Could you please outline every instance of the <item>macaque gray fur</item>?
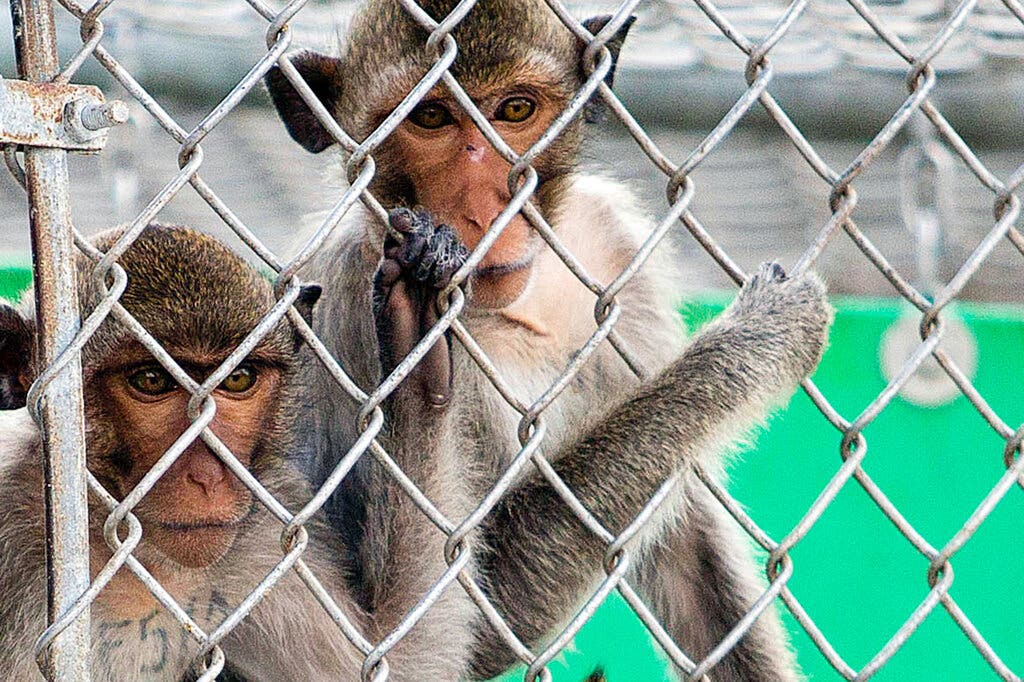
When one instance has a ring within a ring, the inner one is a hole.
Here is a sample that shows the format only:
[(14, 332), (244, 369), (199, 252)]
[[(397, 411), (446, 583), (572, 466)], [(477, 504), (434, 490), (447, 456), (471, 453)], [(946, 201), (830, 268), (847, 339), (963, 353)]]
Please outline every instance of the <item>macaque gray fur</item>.
[[(657, 376), (643, 386), (608, 343), (604, 343), (544, 415), (548, 431), (543, 450), (578, 497), (610, 530), (622, 531), (671, 472), (684, 471), (679, 495), (644, 528), (637, 583), (685, 652), (699, 660), (730, 630), (763, 590), (746, 536), (688, 467), (693, 462), (721, 474), (724, 453), (763, 419), (767, 408), (784, 400), (818, 363), (831, 317), (820, 282), (811, 275), (781, 282), (762, 275), (742, 291), (736, 303), (686, 346), (670, 296), (669, 254), (657, 255), (617, 298), (624, 311), (616, 330)], [(567, 619), (600, 578), (604, 546), (585, 530), (545, 480), (531, 471), (499, 504), (478, 538), (480, 578), (518, 636), (534, 645)], [(444, 412), (426, 410), (389, 430), (381, 442), (418, 484), (428, 484), (438, 462), (456, 462), (460, 478), (432, 488), (442, 493), (430, 499), (455, 521), (483, 496), (520, 447), (516, 435), (519, 419), (457, 342), (453, 344), (453, 397)], [(559, 275), (555, 256), (545, 250), (538, 263), (540, 286), (530, 292), (548, 327), (542, 335), (492, 314), (466, 309), (465, 324), (518, 396), (535, 398), (552, 383), (594, 325), (585, 316), (593, 309), (594, 295)], [(370, 293), (375, 267), (365, 259), (365, 229), (355, 224), (310, 266), (308, 275), (326, 284), (316, 331), (344, 366), (367, 391), (379, 380)], [(774, 609), (770, 608), (713, 672), (714, 680), (797, 680), (795, 664)], [(323, 378), (305, 431), (315, 437), (313, 475), (322, 480), (356, 436), (354, 406)], [(565, 199), (566, 215), (579, 218), (553, 222), (570, 244), (597, 213), (617, 244), (637, 244), (639, 220), (610, 203), (606, 181), (583, 177)], [(371, 521), (363, 529), (349, 527), (372, 496), (364, 495), (372, 466), (367, 460), (336, 498), (332, 516), (353, 538), (374, 530)], [(494, 646), (497, 636), (478, 614), (470, 628), (479, 641), (474, 648), (473, 678), (493, 676), (513, 662), (509, 650)], [(440, 540), (431, 550), (388, 559), (391, 569), (439, 575), (444, 566)], [(436, 419), (427, 444), (422, 428)], [(364, 561), (384, 563), (385, 556), (363, 556)], [(453, 631), (466, 626), (467, 620), (451, 621)]]
[[(818, 364), (832, 316), (822, 285), (812, 273), (786, 279), (776, 265), (763, 269), (725, 313), (687, 345), (676, 310), (678, 261), (664, 243), (616, 298), (623, 311), (616, 330), (653, 378), (642, 384), (608, 342), (603, 343), (543, 415), (547, 430), (542, 452), (596, 517), (615, 533), (624, 529), (669, 475), (683, 472), (677, 494), (653, 517), (635, 542), (635, 582), (682, 649), (699, 661), (728, 633), (764, 589), (746, 537), (693, 473), (695, 463), (722, 477), (728, 449), (762, 421), (769, 406), (783, 401)], [(447, 517), (458, 523), (477, 504), (518, 451), (519, 414), (508, 406), (458, 342), (440, 340), (389, 402), (382, 445)], [(578, 281), (521, 216), (515, 216), (467, 283), (469, 303), (461, 319), (517, 397), (529, 405), (553, 383), (594, 330), (595, 295)], [(429, 306), (447, 279), (415, 276), (420, 264), (437, 259), (429, 247), (403, 254), (372, 218), (355, 210), (300, 274), (325, 286), (314, 328), (345, 370), (369, 393), (438, 316)], [(604, 550), (534, 469), (530, 467), (474, 535), (475, 576), (520, 639), (535, 647), (566, 621), (599, 581)], [(521, 154), (566, 106), (587, 75), (579, 63), (586, 45), (563, 27), (543, 1), (480, 0), (453, 32), (460, 51), (450, 71), (512, 148)], [(506, 186), (509, 169), (443, 87), (436, 87), (373, 153), (377, 173), (369, 188), (387, 209), (411, 209), (433, 216), (436, 229), (453, 232), (471, 248), (511, 196)], [(370, 0), (354, 19), (340, 57), (300, 52), (292, 62), (326, 108), (357, 141), (366, 138), (432, 65), (437, 53), (423, 46), (428, 34), (396, 3)], [(622, 184), (578, 169), (584, 121), (598, 119), (602, 103), (596, 97), (533, 162), (540, 182), (533, 199), (558, 236), (594, 279), (608, 284), (625, 268), (654, 227)], [(389, 578), (408, 572), (433, 582), (445, 569), (443, 537), (411, 541), (400, 520), (421, 512), (368, 455), (344, 481), (330, 509), (358, 568), (351, 580), (364, 608), (373, 608)], [(357, 406), (321, 371), (298, 429), (310, 439), (312, 479), (321, 483), (358, 437)], [(719, 682), (787, 682), (800, 676), (775, 610), (770, 607), (710, 675)], [(516, 660), (456, 585), (441, 600), (450, 613), (449, 630), (434, 645), (466, 660), (472, 678), (493, 677)], [(335, 143), (279, 69), (266, 77), (271, 96), (291, 136), (310, 152), (321, 152)], [(454, 0), (425, 0), (423, 10), (439, 21), (455, 7)], [(631, 19), (606, 43), (614, 61), (622, 47)], [(605, 15), (584, 22), (594, 34), (611, 19)]]
[[(135, 509), (144, 533), (134, 555), (207, 634), (219, 626), (284, 556), (280, 544), (284, 525), (253, 497), (243, 497), (230, 524), (233, 534), (212, 552), (201, 521), (214, 518), (201, 501), (238, 483), (200, 440), (187, 448)], [(193, 375), (220, 364), (275, 303), (270, 283), (225, 246), (203, 234), (181, 227), (149, 226), (119, 260), (129, 276), (121, 304)], [(29, 362), (35, 324), (28, 298), (21, 311), (0, 303), (0, 378), (19, 388), (0, 395), (0, 642), (0, 679), (22, 682), (42, 679), (32, 649), (47, 625), (43, 479), (39, 433), (24, 404), (24, 391), (40, 370)], [(221, 645), (235, 679), (271, 682), (360, 679), (364, 658), (296, 574), (289, 570)], [(84, 347), (82, 358), (88, 469), (119, 499), (150, 466), (138, 464), (140, 449), (166, 430), (171, 441), (183, 431), (150, 416), (168, 394), (182, 406), (175, 418), (187, 422), (176, 383), (157, 401), (124, 401), (125, 378), (135, 364), (153, 361), (118, 320), (108, 317)], [(95, 682), (173, 682), (194, 678), (200, 646), (123, 566), (91, 605), (91, 679)], [(242, 412), (243, 396), (216, 395), (218, 412), (255, 420), (245, 431), (253, 448), (233, 451), (276, 499), (295, 513), (313, 497), (306, 477), (294, 463), (300, 459), (290, 428), (302, 389), (297, 334), (283, 321), (259, 342), (247, 360), (261, 367), (252, 391), (268, 396), (255, 415)], [(369, 612), (349, 589), (349, 574), (356, 570), (336, 533), (319, 513), (307, 525), (309, 544), (302, 558), (355, 626), (372, 642), (380, 642), (417, 604), (429, 579), (409, 570), (380, 577), (387, 588)], [(429, 611), (415, 632), (399, 641), (386, 658), (392, 680), (456, 680), (466, 666), (440, 646), (452, 616), (442, 608)], [(111, 556), (102, 536), (107, 507), (90, 494), (90, 561), (93, 577)], [(442, 536), (421, 514), (402, 516), (398, 547), (409, 553), (411, 544)], [(90, 276), (93, 262), (78, 256), (80, 307), (87, 314), (98, 303), (98, 291)], [(319, 294), (318, 286), (305, 286), (294, 306), (307, 318)], [(191, 510), (184, 501), (187, 481), (207, 485)], [(96, 237), (97, 248), (108, 249), (122, 232), (117, 230)], [(231, 437), (231, 424), (217, 421), (210, 426), (223, 440)], [(126, 410), (136, 410), (144, 427), (127, 429)], [(192, 536), (174, 520), (191, 512)], [(167, 553), (168, 549), (204, 559), (183, 561)], [(450, 476), (443, 463), (433, 469), (438, 477)], [(423, 480), (429, 495), (439, 493)], [(158, 533), (168, 523), (173, 532)]]

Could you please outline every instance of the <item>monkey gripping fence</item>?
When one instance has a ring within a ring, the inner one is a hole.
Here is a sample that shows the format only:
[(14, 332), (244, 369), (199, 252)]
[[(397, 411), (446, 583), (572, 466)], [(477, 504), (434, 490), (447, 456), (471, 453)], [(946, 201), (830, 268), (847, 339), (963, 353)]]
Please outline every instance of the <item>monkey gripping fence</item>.
[[(750, 40), (709, 0), (692, 1), (746, 58), (746, 91), (694, 151), (677, 163), (658, 147), (603, 81), (612, 63), (605, 44), (636, 9), (640, 0), (623, 1), (606, 27), (592, 37), (558, 0), (547, 0), (552, 10), (587, 46), (581, 58), (587, 81), (542, 137), (521, 156), (506, 145), (448, 70), (458, 52), (452, 30), (474, 5), (464, 0), (442, 22), (434, 22), (413, 0), (397, 0), (430, 34), (423, 49), (437, 52), (433, 67), (371, 135), (360, 144), (339, 127), (300, 77), (286, 55), (293, 42), (289, 22), (308, 2), (295, 0), (278, 9), (260, 0), (245, 0), (267, 23), (265, 57), (190, 131), (173, 119), (104, 45), (103, 13), (115, 0), (99, 0), (89, 7), (71, 0), (57, 0), (80, 23), (82, 46), (62, 67), (56, 58), (52, 0), (13, 0), (20, 78), (66, 86), (89, 56), (94, 57), (179, 145), (178, 171), (131, 222), (123, 237), (104, 255), (91, 246), (70, 224), (65, 144), (46, 149), (25, 143), (23, 162), (11, 143), (4, 148), (5, 163), (27, 190), (30, 203), (41, 350), (45, 368), (29, 393), (29, 407), (45, 433), (51, 624), (38, 640), (36, 653), (49, 680), (88, 680), (89, 605), (122, 565), (137, 576), (207, 654), (201, 680), (214, 680), (225, 664), (218, 642), (247, 614), (285, 572), (294, 569), (364, 658), (363, 679), (387, 679), (386, 654), (454, 580), (468, 592), (497, 632), (529, 667), (525, 679), (551, 679), (546, 666), (581, 628), (611, 591), (617, 590), (688, 679), (701, 679), (734, 646), (768, 605), (779, 596), (836, 671), (850, 681), (870, 678), (896, 653), (930, 612), (941, 606), (1003, 680), (1019, 680), (949, 594), (954, 575), (951, 561), (1014, 484), (1024, 485), (1023, 426), (1016, 429), (1002, 420), (939, 344), (946, 326), (941, 314), (1004, 237), (1024, 256), (1024, 235), (1017, 229), (1024, 164), (1002, 180), (987, 168), (929, 98), (937, 83), (932, 61), (966, 21), (979, 0), (961, 0), (929, 43), (914, 54), (863, 0), (845, 0), (906, 67), (907, 98), (865, 148), (842, 170), (828, 166), (771, 94), (772, 51), (806, 9), (809, 0), (793, 0), (761, 41)], [(689, 209), (696, 188), (690, 175), (757, 103), (761, 105), (828, 187), (831, 214), (793, 269), (809, 269), (832, 238), (843, 232), (920, 314), (920, 344), (882, 392), (851, 420), (839, 414), (809, 379), (803, 389), (839, 434), (841, 465), (797, 524), (783, 538), (771, 539), (709, 474), (697, 475), (767, 554), (767, 588), (749, 611), (704, 659), (696, 662), (674, 643), (625, 578), (631, 557), (626, 545), (675, 485), (668, 479), (631, 525), (616, 537), (590, 514), (537, 451), (545, 434), (544, 412), (601, 342), (610, 341), (639, 377), (646, 373), (614, 331), (620, 310), (615, 297), (678, 220), (737, 285), (747, 277)], [(442, 82), (511, 167), (508, 182), (513, 197), (442, 295), (448, 306), (433, 330), (373, 393), (367, 396), (349, 378), (291, 305), (300, 293), (297, 273), (358, 201), (384, 222), (385, 211), (367, 190), (375, 171), (373, 152), (430, 89)], [(276, 304), (220, 368), (201, 384), (194, 382), (119, 303), (127, 278), (117, 261), (143, 229), (188, 184), (275, 273)], [(204, 632), (132, 554), (143, 532), (131, 510), (193, 440), (200, 437), (283, 524), (280, 562), (213, 632)], [(362, 436), (307, 505), (293, 514), (270, 495), (208, 428), (216, 407), (210, 393), (274, 325), (286, 315), (341, 388), (361, 405)], [(297, 256), (285, 262), (269, 251), (201, 176), (203, 141), (276, 63), (347, 153), (348, 188)], [(446, 558), (450, 567), (400, 624), (379, 643), (367, 640), (332, 600), (302, 558), (308, 539), (303, 524), (322, 507), (333, 489), (366, 451), (379, 460), (447, 537)], [(374, 439), (383, 425), (382, 402), (435, 341), (449, 328), (508, 403), (522, 415), (518, 433), (521, 449), (497, 483), (466, 519), (449, 519), (439, 512)], [(1005, 472), (946, 545), (935, 548), (907, 521), (861, 466), (868, 449), (863, 432), (930, 355), (1004, 442)], [(541, 471), (590, 531), (607, 545), (604, 580), (574, 618), (543, 650), (533, 651), (519, 641), (464, 568), (471, 557), (468, 536), (529, 464)], [(531, 164), (594, 94), (602, 98), (665, 177), (668, 209), (625, 269), (607, 287), (594, 280), (564, 246), (530, 199), (539, 181)], [(852, 477), (927, 562), (927, 595), (875, 656), (859, 670), (845, 662), (787, 586), (794, 569), (789, 555)], [(994, 224), (952, 278), (930, 301), (896, 270), (855, 223), (856, 179), (919, 111), (993, 196)], [(459, 287), (515, 214), (521, 212), (583, 284), (596, 294), (595, 330), (554, 383), (531, 403), (514, 394), (458, 317), (466, 302)], [(85, 469), (79, 352), (108, 314), (122, 322), (192, 396), (188, 410), (193, 423), (122, 502), (115, 500)], [(86, 491), (94, 493), (110, 511), (103, 531), (113, 558), (89, 581)], [(107, 293), (101, 303), (79, 322), (73, 259), (76, 246), (95, 260), (94, 277)], [(119, 122), (116, 103), (93, 110), (93, 129)], [(1024, 24), (1024, 3), (1000, 0), (1014, 17)]]

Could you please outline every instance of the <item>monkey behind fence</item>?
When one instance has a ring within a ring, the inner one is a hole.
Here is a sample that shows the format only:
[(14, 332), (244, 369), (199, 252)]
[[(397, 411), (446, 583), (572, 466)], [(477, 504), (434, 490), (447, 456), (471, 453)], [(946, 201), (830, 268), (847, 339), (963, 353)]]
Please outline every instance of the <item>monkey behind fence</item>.
[[(693, 659), (707, 655), (751, 607), (762, 589), (747, 543), (732, 520), (689, 468), (696, 462), (719, 474), (730, 442), (761, 419), (766, 405), (793, 390), (819, 359), (830, 319), (822, 288), (812, 275), (789, 280), (770, 268), (744, 289), (735, 305), (685, 350), (676, 307), (672, 255), (662, 246), (615, 298), (623, 311), (615, 331), (655, 379), (642, 385), (608, 342), (602, 344), (543, 413), (545, 456), (597, 519), (616, 534), (625, 528), (670, 473), (683, 471), (679, 492), (640, 534), (636, 582), (673, 637)], [(476, 245), (513, 197), (508, 185), (510, 167), (443, 84), (434, 87), (373, 153), (377, 171), (370, 188), (391, 213), (392, 236), (378, 242), (380, 230), (367, 215), (349, 219), (304, 273), (327, 287), (315, 330), (365, 391), (377, 386), (439, 318), (433, 302)], [(457, 522), (482, 498), (520, 449), (516, 413), (449, 333), (404, 380), (389, 407), (389, 426), (380, 441), (440, 510)], [(471, 275), (462, 321), (515, 396), (529, 405), (553, 384), (594, 330), (595, 294), (579, 282), (520, 213), (511, 219)], [(529, 468), (483, 523), (476, 540), (477, 578), (514, 632), (530, 646), (538, 645), (566, 619), (598, 583), (605, 546), (582, 526), (548, 482)], [(563, 113), (587, 76), (581, 62), (586, 45), (570, 33), (541, 0), (515, 3), (481, 0), (452, 31), (460, 49), (450, 72), (514, 153), (524, 154)], [(291, 57), (296, 69), (329, 112), (355, 140), (364, 140), (425, 74), (436, 54), (423, 46), (428, 36), (398, 4), (369, 0), (354, 19), (340, 57), (304, 52)], [(653, 228), (622, 185), (577, 169), (584, 120), (600, 119), (602, 101), (595, 96), (531, 162), (539, 180), (533, 200), (560, 239), (591, 276), (606, 284), (622, 273)], [(335, 498), (332, 519), (358, 553), (354, 585), (367, 609), (380, 599), (381, 581), (403, 541), (387, 531), (411, 503), (386, 472), (364, 457)], [(797, 679), (796, 666), (776, 613), (769, 607), (711, 673), (717, 680), (774, 682)], [(357, 437), (355, 405), (337, 394), (326, 375), (319, 380), (304, 431), (313, 437), (314, 480), (322, 480)], [(321, 152), (335, 142), (279, 69), (266, 77), (271, 97), (290, 134), (308, 151)], [(499, 673), (516, 660), (481, 616), (469, 631), (449, 632), (443, 642), (454, 651), (471, 636), (472, 675), (483, 679)], [(399, 551), (428, 576), (444, 570), (443, 537)], [(615, 61), (632, 21), (627, 20), (606, 44), (613, 61), (605, 80), (611, 85)], [(437, 21), (456, 5), (450, 0), (431, 0), (421, 5)], [(592, 33), (608, 25), (607, 15), (584, 22)], [(449, 589), (446, 598), (453, 609), (468, 598)]]
[[(662, 252), (620, 294), (619, 334), (656, 377), (642, 386), (606, 343), (544, 414), (548, 435), (543, 448), (557, 472), (603, 525), (618, 533), (631, 522), (664, 479), (681, 470), (680, 494), (646, 528), (633, 547), (642, 562), (635, 578), (673, 636), (695, 658), (706, 654), (749, 607), (760, 588), (747, 549), (717, 503), (689, 470), (694, 462), (718, 471), (723, 450), (816, 366), (831, 318), (820, 283), (811, 275), (787, 279), (777, 267), (766, 267), (744, 288), (734, 305), (679, 354), (682, 340), (673, 309), (671, 260)], [(390, 205), (426, 209), (392, 212), (392, 228), (406, 237), (375, 244), (358, 220), (345, 227), (311, 267), (329, 286), (314, 326), (363, 388), (374, 387), (439, 318), (433, 302), (511, 196), (505, 184), (509, 167), (442, 89), (432, 92), (380, 151), (374, 191)], [(280, 525), (199, 441), (181, 455), (136, 510), (145, 531), (137, 555), (205, 629), (220, 623), (279, 556)], [(460, 346), (445, 336), (386, 403), (385, 448), (442, 511), (457, 522), (473, 508), (517, 450), (517, 418)], [(446, 538), (383, 470), (366, 455), (333, 501), (333, 519), (342, 537), (314, 519), (306, 561), (371, 643), (389, 633), (444, 573)], [(517, 394), (532, 401), (551, 384), (592, 330), (593, 294), (575, 280), (525, 221), (517, 216), (473, 274), (464, 322)], [(588, 532), (545, 479), (528, 469), (472, 538), (474, 575), (517, 634), (534, 646), (566, 619), (601, 578), (605, 545)], [(151, 227), (121, 261), (132, 276), (123, 304), (199, 380), (227, 356), (273, 302), (268, 285), (226, 250), (191, 231)], [(356, 438), (355, 406), (325, 377), (306, 395), (296, 382), (296, 334), (283, 323), (215, 391), (219, 415), (211, 427), (264, 485), (291, 509), (309, 500), (309, 490), (284, 459), (312, 435), (318, 482)], [(490, 3), (483, 0), (455, 33), (463, 49), (453, 71), (517, 153), (524, 151), (560, 113), (585, 76), (578, 63), (583, 47), (539, 3)], [(117, 497), (126, 494), (187, 425), (184, 393), (110, 320), (84, 352), (90, 468)], [(31, 644), (45, 625), (41, 477), (33, 463), (38, 436), (22, 411), (0, 416), (11, 428), (0, 431), (0, 504), (12, 510), (0, 525), (0, 671), (13, 679), (36, 679)], [(576, 121), (536, 160), (538, 207), (590, 274), (607, 283), (626, 266), (650, 228), (620, 185), (576, 170), (581, 123)], [(222, 644), (235, 672), (248, 680), (356, 679), (364, 660), (291, 571)], [(423, 70), (422, 33), (397, 9), (373, 1), (356, 22), (345, 61), (306, 53), (296, 64), (338, 119), (359, 136), (367, 133)], [(177, 679), (191, 667), (198, 648), (124, 568), (93, 605), (94, 679)], [(496, 675), (515, 660), (457, 586), (448, 589), (387, 657), (394, 680)], [(768, 612), (712, 672), (718, 680), (788, 680), (796, 672), (775, 614)], [(33, 334), (27, 318), (6, 307), (0, 315), (0, 397), (9, 407), (21, 401), (36, 371), (25, 358)], [(268, 78), (274, 99), (292, 134), (313, 151), (332, 142), (277, 71)], [(94, 572), (106, 558), (98, 505), (93, 505)], [(83, 260), (84, 309), (96, 303)], [(312, 404), (312, 413), (291, 424), (298, 402)], [(309, 288), (299, 302), (309, 312), (318, 290)], [(439, 18), (450, 6), (433, 1), (426, 9)], [(629, 24), (608, 45), (616, 56)]]
[[(132, 511), (142, 524), (142, 540), (133, 555), (207, 633), (219, 626), (282, 557), (281, 535), (284, 528), (201, 439), (188, 446)], [(118, 261), (128, 274), (128, 284), (120, 302), (197, 382), (202, 382), (243, 340), (275, 302), (269, 283), (241, 259), (210, 237), (180, 227), (149, 226)], [(0, 679), (23, 681), (41, 679), (33, 654), (34, 642), (46, 627), (46, 588), (42, 470), (37, 455), (39, 433), (21, 405), (25, 391), (40, 369), (28, 363), (34, 333), (31, 312), (0, 305), (0, 362), (5, 380), (19, 389), (4, 393), (0, 415), (0, 584)], [(120, 322), (109, 316), (82, 352), (88, 468), (112, 496), (123, 500), (189, 425), (186, 409), (189, 395)], [(290, 425), (300, 391), (297, 334), (283, 321), (268, 333), (212, 393), (218, 409), (209, 427), (249, 472), (287, 508), (296, 511), (311, 498), (306, 480), (288, 460), (296, 456)], [(364, 659), (293, 571), (289, 571), (221, 644), (235, 673), (250, 681), (357, 679)], [(91, 605), (93, 681), (156, 680), (176, 682), (193, 670), (201, 648), (127, 569), (122, 567)], [(338, 538), (317, 516), (306, 526), (311, 540), (302, 558), (358, 628), (374, 641), (393, 628), (422, 596), (406, 586), (407, 572), (385, 577), (394, 598), (371, 613), (361, 611), (347, 590), (345, 556)], [(437, 648), (410, 648), (411, 637), (390, 652), (391, 680), (454, 679), (465, 663), (451, 661)], [(93, 577), (111, 556), (102, 534), (107, 510), (96, 496), (90, 496), (90, 546)], [(82, 255), (78, 261), (81, 307), (87, 313), (98, 303), (99, 291), (89, 275), (94, 264)], [(307, 317), (319, 294), (319, 287), (307, 286), (294, 304)], [(117, 231), (96, 238), (99, 249), (108, 249), (122, 233)]]
[[(711, 440), (730, 405), (715, 405), (709, 372), (727, 376), (734, 360), (758, 350), (768, 354), (748, 377), (730, 379), (737, 405), (756, 410), (759, 402), (787, 389), (817, 362), (829, 313), (814, 278), (785, 280), (777, 269), (767, 269), (745, 288), (736, 304), (653, 383), (607, 415), (601, 425), (556, 456), (555, 469), (598, 516), (615, 529), (627, 524), (659, 481), (705, 445), (698, 441), (665, 449), (666, 440), (698, 435)], [(226, 617), (281, 555), (275, 551), (283, 525), (273, 519), (199, 441), (187, 448), (135, 510), (145, 529), (136, 556), (203, 628), (210, 629)], [(212, 240), (184, 229), (149, 228), (121, 259), (131, 282), (121, 302), (198, 381), (240, 342), (271, 303), (269, 285)], [(83, 352), (90, 471), (117, 497), (124, 497), (186, 426), (186, 395), (126, 332), (110, 319)], [(586, 567), (603, 553), (544, 480), (529, 477), (501, 502), (486, 530), (488, 541), (481, 556), (492, 597), (513, 622), (548, 608), (551, 618), (564, 618), (597, 572)], [(0, 453), (3, 503), (9, 511), (0, 528), (1, 586), (0, 671), (12, 679), (36, 679), (32, 642), (45, 625), (41, 480), (33, 459), (38, 437), (24, 410), (5, 412)], [(280, 455), (291, 450), (289, 432), (279, 425), (293, 407), (296, 337), (283, 323), (228, 375), (214, 394), (220, 416), (210, 427), (281, 502), (293, 508), (309, 498), (305, 484)], [(353, 678), (362, 659), (291, 572), (222, 643), (235, 675), (250, 680)], [(344, 610), (371, 639), (385, 635), (419, 600), (420, 569), (431, 544), (419, 511), (408, 510), (389, 528), (401, 538), (385, 548), (386, 573), (366, 574), (347, 560), (362, 549), (342, 546), (316, 519), (309, 526), (313, 540), (304, 558)], [(124, 568), (92, 605), (94, 679), (176, 680), (190, 668), (199, 648)], [(472, 655), (502, 658), (500, 642), (482, 637), (475, 647), (444, 636), (460, 623), (451, 619), (452, 609), (432, 610), (388, 656), (393, 679), (455, 679), (468, 671)], [(25, 355), (17, 343), (31, 343), (31, 323), (16, 310), (0, 308), (0, 332), (5, 350)], [(411, 407), (422, 413), (424, 393), (410, 381), (388, 406), (391, 416)], [(104, 516), (92, 500), (93, 572), (109, 557), (100, 534)], [(363, 593), (352, 589), (347, 571), (391, 600), (360, 609)], [(392, 297), (408, 295), (393, 286), (377, 315), (398, 317)], [(460, 463), (432, 450), (431, 472)], [(10, 380), (29, 381), (39, 368), (19, 366)], [(83, 309), (95, 304), (95, 291), (83, 276)], [(299, 299), (307, 314), (319, 291), (311, 286)], [(539, 556), (534, 550), (553, 538), (571, 539)], [(652, 449), (638, 460), (633, 440)], [(99, 240), (105, 249), (116, 235)], [(83, 258), (80, 272), (92, 269)], [(366, 533), (382, 532), (368, 523)], [(396, 218), (398, 229), (411, 225)]]

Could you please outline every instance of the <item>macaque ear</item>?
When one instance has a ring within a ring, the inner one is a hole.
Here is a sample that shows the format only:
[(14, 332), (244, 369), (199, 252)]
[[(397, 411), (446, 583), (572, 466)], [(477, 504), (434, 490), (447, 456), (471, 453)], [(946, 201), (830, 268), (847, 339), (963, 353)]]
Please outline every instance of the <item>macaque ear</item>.
[[(276, 65), (266, 74), (265, 81), (274, 105), (292, 138), (310, 152), (318, 153), (334, 144), (336, 140), (320, 122), (292, 84)], [(292, 63), (316, 96), (329, 112), (333, 112), (341, 92), (341, 59), (309, 51), (303, 51), (291, 56)]]
[[(322, 293), (322, 287), (318, 284), (310, 284), (302, 286), (299, 295), (293, 305), (308, 325), (312, 325), (312, 312), (313, 308), (320, 298)], [(301, 344), (301, 339), (296, 333), (296, 348)]]
[[(611, 66), (605, 80), (608, 87), (613, 87), (614, 78), (619, 54), (622, 46), (632, 26), (636, 20), (636, 16), (632, 15), (626, 20), (615, 34), (605, 45), (609, 50), (612, 60)], [(600, 122), (604, 117), (606, 108), (599, 94), (595, 94), (584, 106), (583, 114), (586, 122), (593, 123)], [(604, 28), (611, 19), (613, 15), (599, 15), (585, 20), (581, 23), (591, 34), (595, 35)], [(586, 44), (581, 44), (580, 53), (586, 48)], [(581, 73), (581, 78), (585, 78), (585, 74)]]
[(0, 409), (5, 410), (16, 409), (24, 406), (26, 394), (31, 380), (31, 358), (33, 349), (34, 325), (22, 317), (20, 313), (10, 306), (0, 303)]

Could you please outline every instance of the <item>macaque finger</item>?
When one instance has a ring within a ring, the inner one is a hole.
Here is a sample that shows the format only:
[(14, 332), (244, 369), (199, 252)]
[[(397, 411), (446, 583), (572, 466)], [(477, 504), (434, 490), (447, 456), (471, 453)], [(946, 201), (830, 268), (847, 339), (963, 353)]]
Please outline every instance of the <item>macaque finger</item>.
[(393, 209), (388, 212), (389, 225), (397, 232), (404, 234), (409, 234), (414, 231), (416, 222), (416, 216), (414, 212), (407, 208), (402, 207)]
[[(448, 403), (452, 393), (452, 374), (451, 342), (449, 335), (445, 334), (435, 342), (414, 371), (429, 404), (436, 406), (442, 406)], [(434, 301), (426, 301), (421, 310), (421, 335), (425, 336), (440, 319)]]
[[(401, 360), (408, 355), (420, 338), (420, 325), (417, 307), (408, 283), (400, 279), (382, 297), (376, 317), (376, 328), (383, 376), (390, 374)], [(378, 279), (382, 278), (379, 270)]]

